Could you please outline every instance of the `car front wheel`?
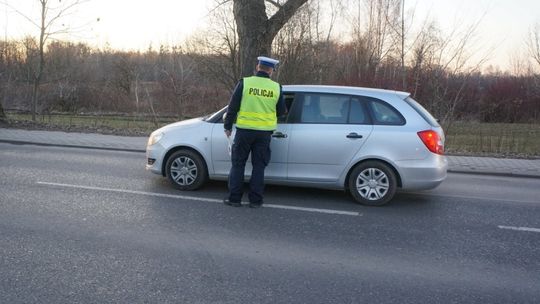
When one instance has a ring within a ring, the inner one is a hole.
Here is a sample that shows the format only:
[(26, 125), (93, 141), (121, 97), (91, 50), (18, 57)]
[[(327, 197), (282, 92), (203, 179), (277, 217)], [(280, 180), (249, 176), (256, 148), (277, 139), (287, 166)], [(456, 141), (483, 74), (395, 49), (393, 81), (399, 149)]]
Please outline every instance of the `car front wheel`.
[(380, 206), (389, 202), (395, 194), (397, 187), (397, 180), (394, 171), (387, 165), (378, 161), (367, 161), (355, 167), (351, 173), (349, 180), (349, 191), (356, 201), (361, 204), (371, 206)]
[(201, 156), (194, 152), (189, 150), (179, 150), (171, 155), (168, 159), (166, 165), (166, 174), (170, 182), (177, 188), (181, 190), (195, 190), (201, 187), (208, 179), (208, 175), (205, 163)]

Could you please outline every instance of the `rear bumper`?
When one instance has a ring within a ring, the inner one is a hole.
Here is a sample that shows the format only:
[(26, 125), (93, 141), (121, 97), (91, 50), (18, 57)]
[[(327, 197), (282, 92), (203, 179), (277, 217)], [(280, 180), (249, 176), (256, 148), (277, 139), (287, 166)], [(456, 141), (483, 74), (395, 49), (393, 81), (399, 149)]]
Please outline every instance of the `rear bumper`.
[(448, 162), (445, 156), (431, 154), (429, 157), (423, 160), (417, 160), (397, 161), (396, 164), (399, 169), (399, 172), (401, 176), (403, 190), (426, 190), (435, 188), (441, 184), (446, 179), (448, 166)]

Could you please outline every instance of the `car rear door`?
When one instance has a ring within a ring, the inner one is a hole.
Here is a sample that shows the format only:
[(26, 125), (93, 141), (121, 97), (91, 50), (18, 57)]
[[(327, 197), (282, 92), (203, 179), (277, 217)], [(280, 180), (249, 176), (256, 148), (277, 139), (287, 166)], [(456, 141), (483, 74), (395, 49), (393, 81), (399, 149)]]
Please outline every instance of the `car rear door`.
[(312, 93), (297, 93), (293, 109), (295, 116), (295, 123), (291, 124), (288, 157), (288, 179), (293, 180), (313, 182), (335, 182), (341, 175), (353, 157), (361, 148), (371, 134), (373, 127), (365, 104), (360, 100), (347, 95)]

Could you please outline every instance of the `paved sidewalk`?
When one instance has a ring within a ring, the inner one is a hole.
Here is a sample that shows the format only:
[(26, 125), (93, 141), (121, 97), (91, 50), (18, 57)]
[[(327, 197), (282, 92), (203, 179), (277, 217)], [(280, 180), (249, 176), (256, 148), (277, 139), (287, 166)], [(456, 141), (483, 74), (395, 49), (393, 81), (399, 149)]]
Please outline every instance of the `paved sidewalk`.
[[(18, 129), (12, 129), (0, 128), (0, 142), (6, 142), (20, 144), (34, 144), (54, 146), (74, 147), (98, 149), (139, 152), (144, 152), (146, 147), (147, 137), (135, 137), (95, 134), (93, 133), (71, 133), (55, 131), (33, 131)], [(488, 157), (450, 156), (448, 158), (450, 172), (489, 174), (512, 176), (533, 177), (540, 178), (540, 159), (526, 160), (528, 159), (507, 159)]]

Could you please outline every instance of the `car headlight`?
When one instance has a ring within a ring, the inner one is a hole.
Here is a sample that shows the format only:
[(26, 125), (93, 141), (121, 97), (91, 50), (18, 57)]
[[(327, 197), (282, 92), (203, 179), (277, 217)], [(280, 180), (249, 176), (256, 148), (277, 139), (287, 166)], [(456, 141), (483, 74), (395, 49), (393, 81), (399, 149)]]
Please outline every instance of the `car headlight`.
[(148, 141), (148, 146), (154, 145), (155, 144), (161, 140), (164, 134), (162, 132), (158, 132), (156, 133), (152, 133)]

